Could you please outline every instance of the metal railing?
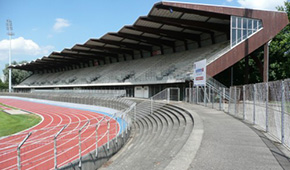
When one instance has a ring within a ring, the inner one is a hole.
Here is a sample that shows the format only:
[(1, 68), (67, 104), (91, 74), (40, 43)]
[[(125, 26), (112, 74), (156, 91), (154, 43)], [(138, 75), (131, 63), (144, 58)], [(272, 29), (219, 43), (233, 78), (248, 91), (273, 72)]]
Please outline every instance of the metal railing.
[[(117, 112), (110, 116), (97, 117), (92, 119), (78, 122), (73, 122), (63, 125), (59, 125), (48, 128), (30, 131), (27, 136), (27, 132), (0, 138), (0, 143), (2, 147), (0, 149), (0, 167), (4, 166), (5, 160), (9, 161), (17, 158), (17, 168), (28, 167), (32, 168), (44, 163), (46, 168), (47, 167), (56, 169), (78, 159), (80, 169), (82, 165), (82, 157), (90, 152), (95, 151), (95, 156), (98, 157), (98, 147), (106, 145), (108, 150), (110, 149), (109, 145), (110, 141), (114, 140), (118, 143), (118, 137), (124, 138), (124, 133), (127, 134), (132, 124), (132, 116), (136, 115), (136, 103), (122, 98), (103, 98), (86, 96), (76, 96), (74, 93), (66, 96), (54, 94), (48, 95), (43, 95), (36, 93), (28, 93), (24, 94), (20, 93), (9, 93), (9, 95), (14, 96), (34, 98), (85, 104), (101, 106), (111, 108), (117, 110)], [(64, 155), (70, 155), (69, 160), (67, 157), (65, 162), (58, 163), (58, 160), (64, 160)], [(43, 147), (47, 149), (39, 154), (39, 152), (39, 147)], [(4, 168), (15, 168), (16, 164)], [(86, 146), (86, 149), (82, 150), (82, 146)], [(21, 140), (23, 140), (20, 144), (16, 142)]]
[(192, 88), (186, 88), (185, 90), (185, 94), (184, 101), (187, 102), (192, 103), (199, 104), (219, 110), (227, 111), (228, 109), (228, 105), (229, 101), (232, 101), (233, 99), (230, 94), (230, 89), (225, 86), (213, 78), (209, 76), (207, 76), (206, 86), (195, 86)]
[(234, 86), (230, 88), (231, 94), (233, 100), (229, 104), (229, 114), (242, 119), (247, 122), (255, 125), (264, 131), (272, 135), (276, 140), (280, 142), (284, 145), (290, 148), (290, 88), (290, 78), (282, 81), (276, 81), (265, 83), (260, 83), (241, 86)]
[(136, 107), (136, 111), (137, 115), (136, 114), (135, 120), (137, 120), (147, 116), (150, 114), (152, 114), (159, 109), (165, 105), (170, 103), (170, 101), (179, 101), (180, 99), (180, 89), (175, 87), (171, 88), (167, 88), (161, 91), (153, 96), (148, 100), (145, 100), (137, 105)]
[(274, 137), (278, 141), (290, 149), (290, 78), (282, 81), (276, 81), (265, 83), (261, 83), (230, 87), (229, 90), (215, 81), (207, 82), (207, 86), (200, 86), (185, 89), (185, 102), (193, 103), (223, 111), (241, 119), (258, 127)]

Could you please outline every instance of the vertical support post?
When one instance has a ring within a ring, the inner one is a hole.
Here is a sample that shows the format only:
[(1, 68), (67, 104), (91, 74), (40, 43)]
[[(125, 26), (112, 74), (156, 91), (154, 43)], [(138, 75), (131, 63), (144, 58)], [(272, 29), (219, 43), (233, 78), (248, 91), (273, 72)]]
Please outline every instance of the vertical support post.
[(135, 103), (134, 110), (134, 119), (136, 123), (136, 113), (137, 115), (136, 110), (136, 105)]
[(266, 121), (265, 119), (266, 123), (266, 131), (267, 133), (269, 129), (268, 124), (268, 119), (269, 115), (268, 110), (268, 102), (269, 98), (268, 100), (269, 92), (268, 82), (266, 82), (265, 86), (266, 84)]
[(116, 116), (116, 126), (115, 125), (116, 129), (116, 136), (115, 134), (116, 138), (115, 136), (116, 140), (115, 138), (116, 142), (117, 145), (118, 141), (118, 121), (117, 120), (118, 120)]
[(196, 103), (196, 96), (195, 98), (196, 94), (196, 91), (195, 93), (193, 86), (190, 91), (191, 95), (191, 103)]
[(231, 68), (231, 86), (233, 86), (233, 80), (234, 74), (233, 65)]
[(207, 89), (205, 84), (204, 87), (204, 106), (207, 106), (207, 100), (206, 102), (207, 95), (206, 91)]
[(98, 130), (100, 124), (97, 124), (96, 127), (96, 152), (95, 157), (99, 156), (98, 155), (98, 134), (97, 130)]
[(212, 92), (211, 93), (212, 107), (213, 109), (214, 107), (214, 89), (212, 87), (211, 90)]
[(153, 114), (153, 98), (151, 96), (151, 104), (150, 109), (150, 113)]
[(284, 122), (285, 106), (285, 85), (283, 80), (282, 82), (282, 89), (281, 104), (281, 142), (283, 146), (284, 143)]
[(253, 99), (253, 124), (255, 125), (256, 124), (255, 117), (255, 109), (256, 95), (256, 84), (254, 84), (254, 91), (253, 96), (254, 94)]
[(199, 94), (199, 86), (196, 86), (196, 93), (197, 91), (196, 96), (196, 104), (198, 104)]
[(219, 89), (219, 109), (221, 112), (221, 108), (222, 98), (222, 91), (220, 86)]
[(235, 113), (233, 114), (237, 115), (237, 90), (235, 85), (234, 90), (234, 111)]
[(124, 117), (125, 116), (126, 123), (127, 121), (126, 130), (126, 136), (128, 132), (129, 123), (128, 122), (128, 116), (126, 112), (125, 113)]
[(107, 120), (107, 150), (109, 150), (110, 134), (110, 120), (111, 119)]
[(122, 115), (121, 119), (122, 123), (121, 121), (122, 126), (121, 124), (122, 128), (122, 139), (124, 136), (124, 128), (123, 130), (124, 126), (124, 115)]
[(228, 112), (230, 115), (230, 107), (232, 98), (231, 97), (232, 85), (229, 89), (229, 95), (228, 108)]
[[(193, 102), (191, 103), (194, 103), (194, 99), (195, 101), (194, 96), (193, 94), (195, 94), (196, 97), (196, 93), (194, 93), (194, 81), (192, 81), (192, 86), (190, 86), (188, 87), (192, 89), (193, 90), (188, 92), (191, 92), (191, 99), (189, 99)], [(195, 102), (195, 103), (196, 103), (197, 102)]]
[(209, 101), (208, 101), (210, 105), (211, 101), (211, 87), (209, 85), (208, 89), (209, 93), (209, 98), (208, 96)]
[(28, 134), (20, 144), (18, 145), (17, 150), (17, 164), (18, 170), (21, 170), (21, 150), (20, 150), (22, 145), (24, 144), (31, 135), (33, 133), (29, 132)]
[(167, 103), (171, 102), (170, 101), (170, 88), (167, 88)]
[(265, 44), (264, 45), (264, 60), (263, 75), (263, 82), (268, 82), (268, 78), (269, 62), (269, 47), (271, 40)]
[(81, 170), (82, 164), (82, 158), (81, 151), (82, 153), (81, 144), (81, 132), (84, 127), (91, 121), (89, 120), (80, 128), (78, 134), (79, 132), (79, 167)]
[(223, 111), (225, 111), (225, 88), (223, 88)]
[(191, 92), (191, 88), (188, 88), (188, 92), (186, 89), (186, 97), (189, 103), (193, 102), (191, 101), (192, 97), (190, 96), (192, 96)]
[(177, 89), (178, 93), (178, 97), (177, 101), (180, 101), (180, 89), (179, 88)]
[(243, 85), (243, 120), (245, 120), (245, 100), (246, 102), (245, 97), (246, 97), (245, 92), (245, 85)]
[(54, 169), (57, 170), (57, 138), (62, 131), (64, 130), (67, 125), (63, 125), (65, 126), (54, 136)]

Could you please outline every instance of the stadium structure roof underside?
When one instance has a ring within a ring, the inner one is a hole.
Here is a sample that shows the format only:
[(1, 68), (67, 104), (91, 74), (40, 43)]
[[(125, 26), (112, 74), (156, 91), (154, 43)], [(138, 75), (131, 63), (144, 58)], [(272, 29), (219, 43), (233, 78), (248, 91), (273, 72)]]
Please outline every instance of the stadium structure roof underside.
[(163, 48), (172, 48), (175, 53), (176, 43), (184, 43), (186, 50), (188, 43), (196, 42), (200, 48), (201, 44), (201, 34), (208, 34), (213, 45), (215, 42), (215, 34), (223, 33), (227, 35), (227, 39), (230, 40), (231, 34), (231, 16), (250, 18), (262, 20), (263, 25), (263, 29), (239, 44), (214, 62), (207, 66), (208, 74), (212, 76), (217, 74), (235, 63), (269, 41), (271, 39), (288, 24), (288, 19), (286, 13), (230, 7), (172, 2), (165, 2), (164, 1), (155, 4), (147, 16), (140, 16), (133, 25), (124, 26), (117, 32), (108, 33), (98, 39), (90, 39), (83, 44), (77, 44), (71, 48), (67, 48), (59, 52), (53, 52), (48, 56), (23, 64), (10, 67), (12, 68), (32, 71), (39, 70), (51, 69), (69, 66), (76, 64), (90, 62), (96, 62), (115, 59), (118, 62), (119, 57), (131, 56), (134, 60), (134, 55), (138, 53), (142, 56), (143, 52), (149, 52), (152, 56), (155, 49), (160, 49), (160, 53), (163, 54)]

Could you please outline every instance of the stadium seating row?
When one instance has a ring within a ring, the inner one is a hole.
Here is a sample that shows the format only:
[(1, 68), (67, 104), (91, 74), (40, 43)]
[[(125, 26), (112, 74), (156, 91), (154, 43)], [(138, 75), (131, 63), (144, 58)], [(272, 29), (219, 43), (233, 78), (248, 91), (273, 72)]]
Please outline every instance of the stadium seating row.
[(208, 64), (210, 63), (220, 56), (226, 51), (230, 49), (230, 45), (228, 41), (224, 42), (201, 48), (197, 49), (174, 53), (139, 59), (91, 67), (59, 72), (54, 73), (34, 74), (21, 83), (20, 86), (31, 86), (54, 85), (67, 85), (90, 84), (119, 83), (138, 83), (142, 82), (146, 83), (165, 82), (178, 82), (186, 79), (186, 75), (192, 71), (192, 66), (195, 61), (206, 59)]

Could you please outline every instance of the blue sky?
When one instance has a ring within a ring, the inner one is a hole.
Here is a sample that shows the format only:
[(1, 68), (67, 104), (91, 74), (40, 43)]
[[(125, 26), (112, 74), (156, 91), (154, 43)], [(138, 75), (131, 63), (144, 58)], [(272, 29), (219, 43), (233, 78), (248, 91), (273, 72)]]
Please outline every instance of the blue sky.
[[(25, 60), (29, 61), (49, 55), (53, 51), (60, 51), (65, 48), (69, 48), (78, 43), (83, 43), (92, 38), (98, 38), (108, 32), (116, 32), (125, 25), (133, 24), (136, 19), (140, 16), (148, 14), (154, 3), (160, 2), (156, 0), (79, 0), (0, 0), (0, 77), (2, 77), (2, 71), (6, 63), (8, 63), (8, 54), (9, 44), (6, 26), (6, 19), (12, 20), (14, 36), (12, 38), (12, 60), (21, 61)], [(283, 0), (184, 0), (183, 2), (210, 4), (241, 7), (266, 9), (275, 10), (275, 6), (283, 4)]]

